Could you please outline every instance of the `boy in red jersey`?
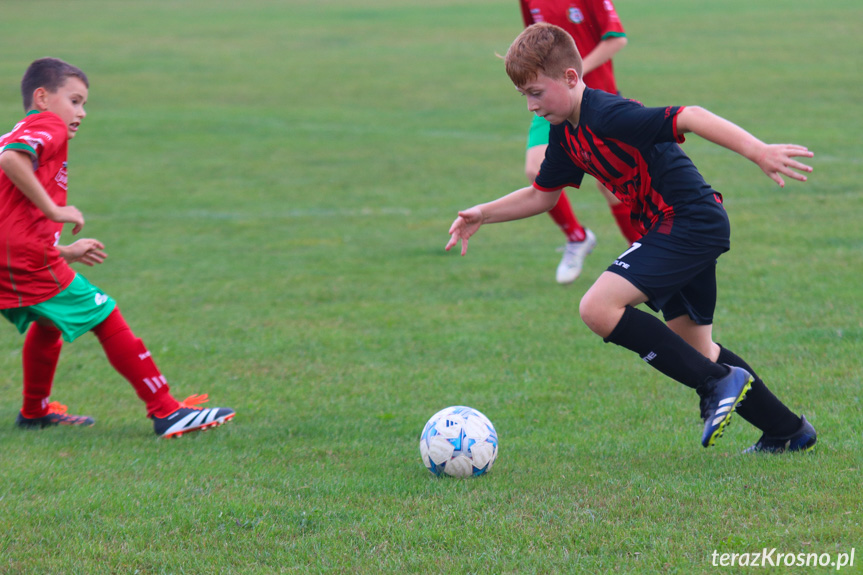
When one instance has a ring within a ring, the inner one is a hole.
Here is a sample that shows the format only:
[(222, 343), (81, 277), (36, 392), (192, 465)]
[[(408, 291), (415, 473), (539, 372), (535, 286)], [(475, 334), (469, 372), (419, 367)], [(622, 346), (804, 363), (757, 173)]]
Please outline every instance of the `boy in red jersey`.
[[(611, 0), (519, 0), (525, 27), (541, 21), (559, 26), (572, 36), (580, 53), (585, 54), (583, 61), (583, 76), (587, 86), (614, 94), (618, 93), (613, 67), (612, 57), (628, 44), (623, 26)], [(561, 284), (571, 283), (580, 275), (585, 258), (594, 248), (596, 241), (594, 234), (580, 224), (564, 191), (549, 214), (567, 238), (563, 257), (556, 271), (556, 281)], [(544, 118), (534, 115), (528, 135), (525, 170), (529, 182), (533, 183), (540, 168), (548, 144), (550, 125)], [(629, 209), (621, 202), (603, 185), (597, 180), (597, 187), (605, 198), (622, 234), (629, 244), (640, 238), (629, 218)]]
[[(646, 108), (637, 102), (587, 87), (581, 79), (582, 62), (571, 36), (557, 26), (541, 23), (527, 28), (510, 46), (505, 59), (507, 74), (527, 100), (528, 108), (553, 124), (546, 155), (534, 185), (461, 212), (451, 226), (447, 251), (461, 241), (464, 255), (468, 240), (483, 224), (514, 220), (545, 212), (555, 204), (564, 186), (578, 187), (586, 173), (608, 186), (629, 209), (643, 236), (607, 268), (582, 298), (579, 311), (584, 323), (604, 340), (635, 352), (654, 368), (698, 392), (704, 424), (701, 443), (708, 448), (720, 437), (735, 411), (762, 431), (762, 438), (746, 451), (807, 451), (816, 444), (816, 433), (811, 424), (788, 409), (769, 390), (746, 361), (712, 340), (712, 326), (716, 300), (716, 259), (730, 247), (730, 227), (720, 194), (708, 185), (679, 145), (689, 131), (750, 159), (782, 187), (783, 175), (803, 182), (811, 168), (792, 158), (814, 156), (806, 148), (794, 145), (768, 145), (732, 123), (698, 107)], [(634, 306), (645, 304), (662, 313), (666, 323)]]
[(68, 415), (65, 407), (49, 399), (63, 340), (70, 342), (90, 330), (97, 336), (112, 366), (130, 382), (144, 403), (159, 437), (178, 437), (184, 433), (219, 425), (233, 418), (235, 412), (228, 408), (196, 408), (207, 396), (193, 396), (181, 403), (171, 396), (168, 385), (141, 340), (135, 337), (112, 299), (73, 270), (69, 264), (79, 262), (89, 266), (102, 263), (106, 257), (103, 244), (96, 239), (80, 239), (67, 246), (59, 245), (63, 224), (73, 224), (73, 234), (79, 233), (85, 222), (80, 211), (67, 203), (67, 142), (75, 136), (86, 114), (84, 109), (89, 87), (87, 76), (80, 69), (58, 59), (46, 58), (34, 61), (24, 74), (21, 85), (26, 117), (0, 140), (0, 313), (26, 335), (23, 351), (23, 406), (15, 421), (20, 428), (36, 429), (54, 425), (92, 426), (92, 417)]

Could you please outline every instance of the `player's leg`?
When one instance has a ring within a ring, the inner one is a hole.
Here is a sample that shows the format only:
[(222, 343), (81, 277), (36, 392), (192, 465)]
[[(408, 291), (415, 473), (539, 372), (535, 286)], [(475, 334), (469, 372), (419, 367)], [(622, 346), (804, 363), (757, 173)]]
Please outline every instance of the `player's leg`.
[(808, 451), (814, 447), (817, 437), (815, 429), (802, 415), (798, 417), (774, 395), (747, 362), (728, 349), (717, 344), (719, 351), (717, 362), (740, 367), (752, 374), (754, 381), (745, 401), (738, 407), (737, 412), (747, 421), (763, 432), (761, 438), (748, 451), (780, 452), (785, 451)]
[[(753, 379), (752, 375), (740, 366), (727, 365), (732, 368), (731, 376), (710, 385), (703, 386), (696, 389), (700, 397), (701, 418), (706, 422), (702, 438), (703, 445), (707, 447), (720, 437), (729, 424), (734, 413), (739, 413), (750, 393)], [(712, 340), (712, 323), (698, 323), (688, 315), (682, 315), (667, 321), (668, 326), (685, 341), (709, 360), (715, 363), (719, 356), (719, 346)], [(711, 318), (716, 299), (708, 308)], [(715, 277), (712, 282), (715, 287)]]
[(647, 302), (648, 296), (621, 275), (606, 270), (581, 299), (579, 310), (582, 319), (591, 330), (608, 342), (616, 344), (636, 353), (651, 366), (667, 376), (694, 389), (712, 380), (720, 379), (728, 375), (729, 369), (710, 361), (675, 333), (664, 323), (652, 314), (636, 309), (636, 305)]
[(762, 380), (747, 362), (729, 350), (714, 342), (712, 338), (712, 325), (698, 325), (689, 316), (683, 315), (667, 322), (671, 329), (712, 361), (731, 366), (743, 368), (753, 376), (752, 387), (746, 397), (746, 401), (742, 402), (736, 411), (747, 421), (770, 436), (790, 436), (800, 429), (801, 419), (771, 393)]
[(683, 315), (666, 321), (669, 328), (681, 337), (681, 338), (707, 358), (714, 362), (718, 361), (720, 350), (719, 346), (712, 340), (712, 324), (700, 325), (687, 315)]
[(131, 384), (139, 398), (145, 403), (148, 417), (166, 415), (179, 408), (179, 402), (171, 395), (169, 386), (142, 340), (136, 337), (116, 306), (107, 317), (91, 330), (99, 341), (111, 366)]
[(23, 403), (21, 411), (22, 416), (29, 419), (42, 418), (48, 414), (49, 397), (52, 391), (53, 381), (63, 344), (61, 331), (57, 329), (48, 320), (40, 320), (32, 323), (26, 334), (22, 351), (23, 369)]
[[(772, 451), (811, 449), (816, 441), (815, 430), (802, 416), (798, 417), (771, 392), (750, 365), (736, 354), (714, 342), (712, 336), (712, 316), (715, 305), (715, 275), (709, 269), (681, 292), (680, 298), (669, 304), (663, 310), (667, 316), (679, 314), (672, 319), (666, 319), (669, 327), (691, 345), (712, 361), (746, 370), (752, 377), (751, 389), (747, 392), (745, 400), (738, 405), (735, 411), (745, 420), (763, 432), (762, 439), (750, 449)], [(710, 316), (710, 323), (700, 324), (693, 320), (689, 314), (698, 317)]]
[(229, 408), (200, 408), (195, 405), (207, 400), (206, 395), (191, 397), (180, 403), (171, 394), (167, 381), (160, 371), (142, 340), (136, 337), (118, 309), (116, 307), (108, 317), (92, 329), (101, 344), (110, 363), (133, 387), (141, 400), (146, 404), (147, 416), (154, 420), (154, 432), (163, 437), (177, 437), (187, 432), (204, 429), (222, 424), (234, 417), (234, 411)]
[(91, 426), (95, 423), (92, 417), (67, 414), (67, 406), (48, 401), (52, 390), (54, 377), (62, 348), (62, 332), (54, 327), (50, 320), (40, 319), (33, 323), (27, 333), (22, 353), (23, 365), (23, 406), (16, 420), (16, 426), (24, 428), (41, 428), (57, 425)]
[(49, 401), (53, 385), (54, 376), (62, 347), (62, 331), (56, 328), (51, 320), (43, 316), (39, 306), (31, 306), (0, 310), (5, 317), (17, 327), (20, 333), (26, 334), (22, 352), (23, 374), (23, 405), (16, 418), (16, 426), (27, 429), (39, 429), (50, 426), (61, 425), (91, 426), (95, 423), (91, 417), (66, 414), (67, 408), (59, 403)]
[[(568, 244), (585, 244), (590, 232), (580, 224), (565, 193), (562, 193), (557, 203), (548, 213), (561, 230), (566, 238)], [(545, 155), (547, 144), (543, 144), (528, 148), (526, 155), (526, 175), (531, 183), (535, 180)], [(593, 242), (595, 246), (595, 237)]]
[[(584, 261), (596, 245), (596, 239), (594, 234), (580, 224), (565, 193), (562, 193), (556, 205), (549, 211), (549, 215), (561, 230), (566, 238), (567, 242), (564, 247), (564, 254), (556, 271), (556, 281), (561, 284), (568, 284), (574, 282), (581, 273)], [(548, 144), (550, 125), (546, 120), (540, 117), (534, 117), (529, 132), (525, 163), (525, 175), (532, 184), (539, 172)]]

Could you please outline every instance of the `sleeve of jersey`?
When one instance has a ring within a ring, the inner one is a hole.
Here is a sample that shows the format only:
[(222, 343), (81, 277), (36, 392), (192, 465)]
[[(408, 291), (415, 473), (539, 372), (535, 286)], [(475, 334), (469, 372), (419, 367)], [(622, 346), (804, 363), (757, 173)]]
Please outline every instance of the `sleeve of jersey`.
[(648, 148), (656, 144), (666, 142), (674, 142), (681, 143), (685, 141), (684, 135), (677, 133), (677, 116), (684, 107), (676, 106), (647, 108), (635, 101), (623, 99), (604, 116), (603, 136), (619, 140), (640, 149)]
[(28, 122), (24, 122), (13, 134), (4, 146), (2, 150), (15, 150), (27, 153), (33, 158), (34, 168), (38, 163), (39, 158), (50, 156), (57, 150), (66, 137), (65, 126), (58, 116), (43, 113)]
[(604, 40), (610, 37), (618, 37), (626, 35), (620, 19), (611, 0), (589, 0), (591, 5), (591, 12), (594, 16), (597, 22), (600, 33), (600, 39)]
[(534, 182), (534, 187), (541, 191), (550, 192), (559, 190), (565, 187), (579, 188), (584, 176), (584, 171), (572, 162), (560, 140), (559, 128), (553, 126), (550, 133), (548, 147), (539, 172)]

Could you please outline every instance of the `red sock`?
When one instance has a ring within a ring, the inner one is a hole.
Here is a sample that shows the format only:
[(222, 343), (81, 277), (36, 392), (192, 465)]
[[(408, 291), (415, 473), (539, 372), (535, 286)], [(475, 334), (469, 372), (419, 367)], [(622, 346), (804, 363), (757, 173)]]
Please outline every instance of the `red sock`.
[(141, 340), (135, 337), (119, 310), (116, 309), (100, 324), (92, 330), (99, 340), (112, 366), (131, 383), (139, 397), (146, 403), (148, 416), (154, 415), (161, 417), (170, 413), (178, 408), (179, 404), (170, 393), (168, 384)]
[(24, 417), (31, 418), (40, 418), (48, 414), (48, 399), (52, 390), (53, 380), (63, 343), (60, 330), (34, 322), (29, 329), (26, 336), (22, 352), (23, 364), (23, 406), (21, 412)]
[(627, 241), (631, 244), (637, 241), (641, 238), (641, 234), (635, 228), (631, 220), (630, 209), (624, 203), (619, 203), (609, 207), (614, 217), (621, 232)]
[(569, 242), (580, 242), (586, 240), (586, 233), (584, 229), (578, 221), (571, 207), (569, 200), (565, 193), (561, 193), (560, 197), (555, 207), (550, 210), (549, 214), (561, 229)]

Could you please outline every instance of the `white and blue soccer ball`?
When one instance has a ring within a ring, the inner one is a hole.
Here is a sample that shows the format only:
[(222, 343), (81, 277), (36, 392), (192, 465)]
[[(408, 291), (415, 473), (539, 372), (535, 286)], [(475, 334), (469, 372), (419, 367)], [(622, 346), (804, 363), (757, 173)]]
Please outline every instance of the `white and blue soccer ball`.
[(423, 463), (430, 472), (437, 476), (446, 475), (461, 478), (482, 475), (491, 470), (498, 453), (498, 438), (495, 428), (489, 419), (479, 411), (465, 406), (452, 406), (439, 411), (429, 419), (424, 428), (420, 440), (420, 452)]

